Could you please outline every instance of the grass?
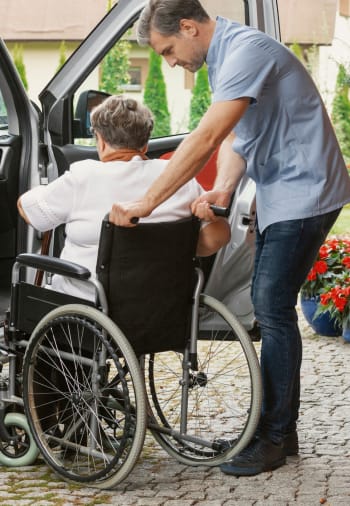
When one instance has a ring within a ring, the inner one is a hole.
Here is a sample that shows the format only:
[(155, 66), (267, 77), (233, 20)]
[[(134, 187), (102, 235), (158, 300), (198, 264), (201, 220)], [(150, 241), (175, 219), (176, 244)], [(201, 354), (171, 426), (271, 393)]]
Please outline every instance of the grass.
[(331, 230), (329, 235), (335, 235), (339, 236), (346, 235), (350, 235), (350, 204), (344, 206), (337, 220)]

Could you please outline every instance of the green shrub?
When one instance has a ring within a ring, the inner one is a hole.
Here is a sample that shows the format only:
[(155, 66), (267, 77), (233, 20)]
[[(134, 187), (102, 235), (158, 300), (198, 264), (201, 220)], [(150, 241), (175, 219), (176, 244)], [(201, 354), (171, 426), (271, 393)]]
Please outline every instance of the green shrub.
[(343, 64), (340, 63), (337, 77), (335, 95), (333, 102), (332, 119), (335, 130), (344, 157), (349, 163), (350, 159), (350, 104), (349, 95), (350, 75)]
[(13, 52), (13, 58), (15, 66), (19, 74), (23, 84), (25, 90), (28, 90), (28, 83), (26, 75), (26, 71), (23, 59), (23, 46), (18, 44), (15, 44)]
[(197, 73), (196, 78), (195, 86), (193, 87), (191, 100), (190, 107), (190, 111), (189, 130), (191, 131), (196, 128), (199, 122), (211, 103), (211, 93), (208, 80), (208, 73), (206, 65), (203, 65)]
[(149, 70), (145, 85), (144, 96), (144, 104), (147, 105), (152, 112), (154, 117), (154, 127), (152, 137), (158, 137), (170, 135), (171, 131), (170, 114), (168, 109), (166, 91), (166, 86), (161, 68), (162, 62), (161, 56), (156, 53), (151, 48), (150, 52), (149, 63)]

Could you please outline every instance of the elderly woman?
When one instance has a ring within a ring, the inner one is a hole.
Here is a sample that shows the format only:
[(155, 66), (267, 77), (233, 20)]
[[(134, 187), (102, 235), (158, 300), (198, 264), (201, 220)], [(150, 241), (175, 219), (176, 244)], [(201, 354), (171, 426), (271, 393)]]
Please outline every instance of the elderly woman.
[[(90, 159), (77, 162), (72, 164), (69, 171), (48, 185), (36, 187), (21, 196), (18, 201), (18, 211), (25, 221), (40, 231), (46, 231), (65, 223), (66, 235), (65, 244), (60, 258), (78, 263), (88, 268), (91, 273), (95, 272), (101, 222), (115, 201), (139, 200), (168, 164), (167, 160), (148, 159), (145, 155), (149, 138), (153, 127), (153, 121), (151, 113), (147, 108), (136, 101), (122, 96), (111, 96), (91, 112), (91, 124), (96, 137), (99, 161)], [(191, 203), (203, 193), (201, 186), (193, 179), (181, 188), (150, 215), (141, 221), (149, 222), (171, 221), (191, 216)], [(199, 256), (211, 255), (230, 240), (230, 229), (226, 220), (219, 218), (212, 222), (204, 224), (201, 229), (197, 250)], [(80, 297), (94, 299), (93, 287), (88, 287), (77, 280), (54, 276), (52, 282), (52, 289)]]

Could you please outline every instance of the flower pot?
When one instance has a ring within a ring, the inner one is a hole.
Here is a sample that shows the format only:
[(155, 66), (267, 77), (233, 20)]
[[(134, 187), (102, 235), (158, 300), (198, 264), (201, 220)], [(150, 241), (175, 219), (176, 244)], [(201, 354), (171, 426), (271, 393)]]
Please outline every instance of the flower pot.
[(349, 342), (350, 344), (350, 327), (344, 327), (343, 330), (342, 335), (345, 342)]
[(302, 296), (300, 302), (302, 311), (306, 320), (316, 333), (322, 336), (327, 336), (336, 337), (342, 335), (342, 328), (335, 320), (331, 318), (329, 313), (327, 312), (321, 314), (314, 319), (314, 315), (316, 311), (319, 299), (317, 297), (309, 298), (303, 298)]

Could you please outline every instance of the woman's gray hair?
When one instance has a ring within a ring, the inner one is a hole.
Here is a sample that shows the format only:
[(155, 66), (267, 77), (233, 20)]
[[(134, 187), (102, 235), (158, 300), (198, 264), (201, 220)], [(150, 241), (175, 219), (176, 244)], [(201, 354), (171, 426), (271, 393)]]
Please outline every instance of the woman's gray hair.
[(140, 150), (148, 143), (154, 124), (151, 111), (145, 106), (134, 100), (121, 95), (112, 95), (91, 111), (91, 125), (93, 130), (97, 131), (110, 146), (116, 149), (121, 148), (135, 149)]
[(150, 41), (150, 36), (151, 30), (155, 30), (165, 36), (170, 36), (179, 33), (180, 29), (180, 23), (181, 19), (191, 19), (200, 22), (206, 22), (210, 20), (209, 16), (201, 4), (198, 0), (150, 0), (141, 13), (137, 29), (137, 38), (139, 45), (144, 46), (149, 45)]

